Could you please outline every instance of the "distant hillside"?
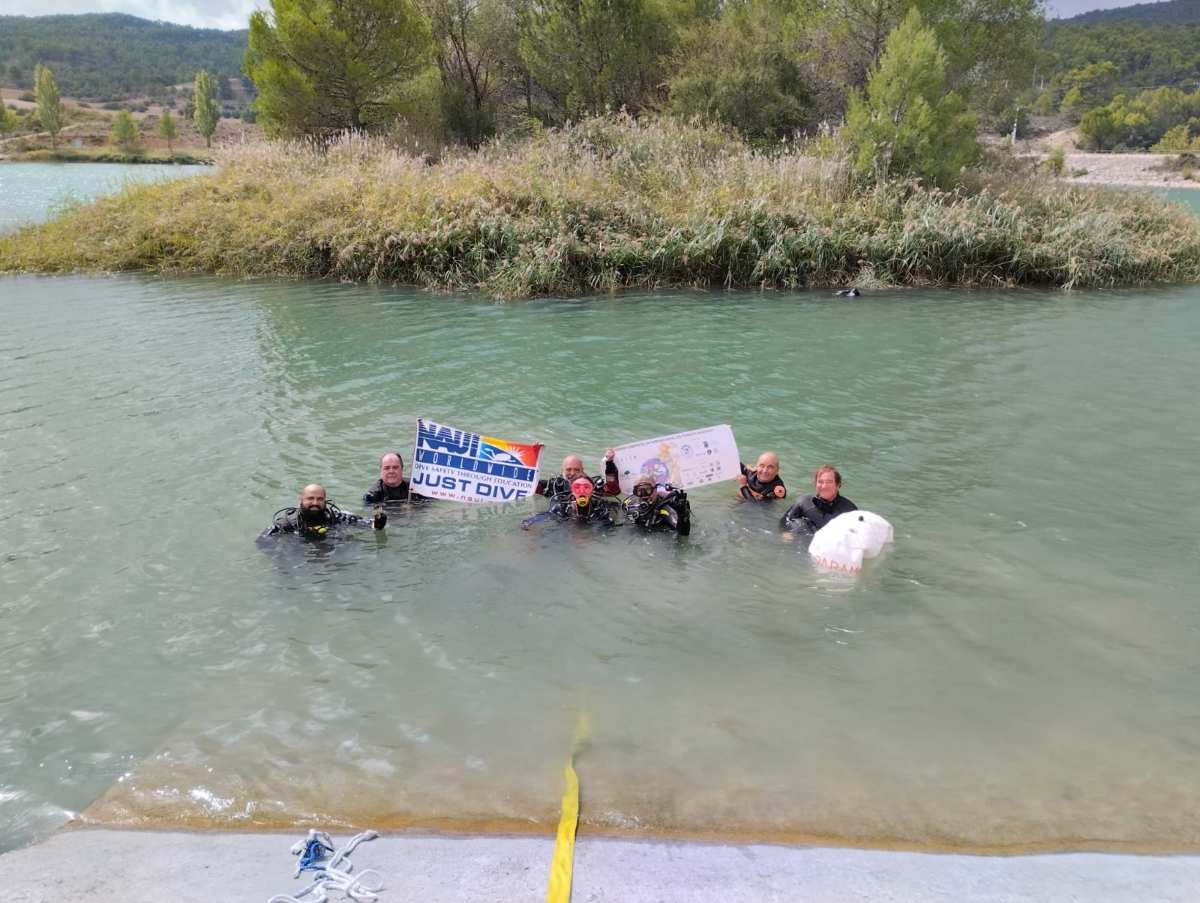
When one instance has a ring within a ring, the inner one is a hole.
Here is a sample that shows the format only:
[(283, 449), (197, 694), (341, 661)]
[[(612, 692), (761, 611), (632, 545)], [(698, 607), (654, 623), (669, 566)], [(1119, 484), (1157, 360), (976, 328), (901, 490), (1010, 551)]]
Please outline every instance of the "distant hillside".
[(1131, 22), (1146, 25), (1179, 25), (1200, 24), (1200, 0), (1164, 0), (1166, 2), (1144, 3), (1112, 9), (1091, 11), (1061, 21), (1065, 24), (1080, 25), (1104, 25)]
[(1142, 4), (1116, 9), (1090, 12), (1065, 20), (1054, 20), (1048, 23), (1045, 42), (1046, 60), (1039, 71), (1054, 87), (1057, 78), (1086, 65), (1107, 61), (1116, 64), (1118, 89), (1131, 95), (1143, 90), (1166, 86), (1192, 90), (1200, 83), (1200, 0), (1170, 0), (1166, 2)]
[(52, 69), (61, 94), (96, 100), (112, 99), (161, 92), (168, 85), (190, 82), (201, 67), (223, 78), (239, 77), (248, 32), (193, 28), (164, 22), (154, 22), (123, 14), (86, 14), (33, 17), (0, 16), (0, 82), (17, 87), (31, 87), (34, 67), (39, 61)]

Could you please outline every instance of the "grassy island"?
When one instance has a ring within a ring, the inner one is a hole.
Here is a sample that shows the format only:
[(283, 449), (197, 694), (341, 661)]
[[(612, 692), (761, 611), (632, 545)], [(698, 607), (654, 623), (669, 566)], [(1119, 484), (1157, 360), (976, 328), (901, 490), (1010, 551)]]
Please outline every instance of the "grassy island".
[(1149, 195), (1073, 187), (1030, 172), (977, 172), (952, 193), (902, 181), (861, 188), (848, 180), (843, 166), (793, 150), (762, 154), (721, 131), (665, 120), (634, 122), (622, 117), (597, 119), (433, 161), (373, 142), (349, 141), (321, 154), (298, 146), (260, 145), (229, 151), (212, 175), (137, 187), (67, 212), (55, 221), (0, 237), (0, 271), (137, 271), (394, 282), (444, 289), (476, 288), (501, 297), (581, 293), (650, 286), (764, 288), (911, 285), (1033, 285), (1073, 287), (1200, 281), (1200, 222), (1181, 209)]

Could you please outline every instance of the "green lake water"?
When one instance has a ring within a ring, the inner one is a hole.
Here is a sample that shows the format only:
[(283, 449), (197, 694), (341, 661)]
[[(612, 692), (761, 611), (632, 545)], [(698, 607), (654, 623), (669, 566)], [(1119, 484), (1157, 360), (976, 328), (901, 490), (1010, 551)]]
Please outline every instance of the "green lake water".
[(43, 221), (72, 203), (89, 201), (99, 196), (118, 191), (126, 185), (182, 177), (210, 171), (212, 167), (195, 165), (72, 163), (0, 162), (0, 232), (31, 223)]
[[(1111, 292), (875, 292), (849, 302), (825, 294), (674, 293), (508, 303), (390, 288), (131, 277), (0, 278), (0, 491), (9, 514), (0, 563), (0, 849), (46, 833), (77, 813), (116, 824), (453, 826), (553, 831), (566, 752), (582, 718), (591, 741), (578, 759), (585, 829), (943, 846), (1200, 849), (1200, 668), (1200, 456), (1195, 386), (1200, 382), (1200, 290), (1194, 287)], [(443, 503), (395, 516), (382, 539), (368, 534), (328, 548), (296, 542), (266, 555), (253, 540), (304, 483), (319, 479), (342, 505), (355, 509), (384, 449), (411, 451), (417, 415), (547, 446), (547, 462), (577, 450), (595, 472), (604, 446), (716, 423), (731, 423), (745, 459), (776, 449), (793, 496), (820, 462), (838, 464), (847, 496), (895, 524), (896, 545), (855, 579), (821, 574), (775, 527), (780, 508), (738, 504), (730, 483), (695, 491), (691, 538), (517, 527), (538, 503), (468, 508)]]

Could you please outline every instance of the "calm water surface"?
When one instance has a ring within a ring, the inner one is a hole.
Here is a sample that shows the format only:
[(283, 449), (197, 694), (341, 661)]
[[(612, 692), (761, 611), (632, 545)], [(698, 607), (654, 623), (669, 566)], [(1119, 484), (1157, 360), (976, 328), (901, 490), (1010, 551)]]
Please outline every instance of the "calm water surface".
[(212, 167), (188, 165), (71, 163), (0, 162), (0, 232), (47, 219), (66, 206), (118, 191), (128, 184), (176, 178), (212, 171)]
[[(578, 759), (585, 825), (598, 829), (925, 845), (1200, 848), (1199, 614), (1194, 603), (1200, 571), (1200, 423), (1200, 292), (1193, 288), (1101, 293), (880, 292), (852, 301), (811, 294), (675, 294), (511, 303), (383, 288), (125, 278), (0, 278), (0, 495), (9, 513), (0, 564), (0, 849), (49, 832), (76, 812), (109, 823), (178, 825), (409, 824), (552, 830), (570, 736), (586, 717), (592, 742)], [(417, 415), (548, 445), (547, 461), (580, 450), (594, 469), (606, 445), (724, 421), (732, 424), (745, 458), (775, 448), (793, 495), (820, 461), (841, 466), (847, 495), (896, 524), (896, 547), (857, 579), (822, 576), (774, 527), (779, 510), (736, 504), (731, 485), (696, 491), (691, 538), (516, 528), (537, 503), (470, 509), (443, 503), (394, 517), (383, 538), (368, 534), (330, 548), (296, 543), (264, 555), (253, 538), (308, 480), (321, 480), (340, 503), (354, 508), (384, 449), (411, 450)]]

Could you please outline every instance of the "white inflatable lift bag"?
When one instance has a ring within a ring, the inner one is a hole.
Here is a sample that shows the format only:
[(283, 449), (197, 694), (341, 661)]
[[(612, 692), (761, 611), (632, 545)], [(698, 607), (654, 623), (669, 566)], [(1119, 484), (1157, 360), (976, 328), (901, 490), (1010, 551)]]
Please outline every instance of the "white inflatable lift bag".
[(893, 528), (887, 520), (871, 512), (859, 510), (844, 513), (836, 517), (815, 533), (809, 547), (809, 552), (816, 564), (831, 569), (846, 572), (861, 572), (864, 558), (875, 558), (886, 544), (893, 542)]

